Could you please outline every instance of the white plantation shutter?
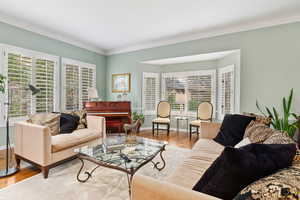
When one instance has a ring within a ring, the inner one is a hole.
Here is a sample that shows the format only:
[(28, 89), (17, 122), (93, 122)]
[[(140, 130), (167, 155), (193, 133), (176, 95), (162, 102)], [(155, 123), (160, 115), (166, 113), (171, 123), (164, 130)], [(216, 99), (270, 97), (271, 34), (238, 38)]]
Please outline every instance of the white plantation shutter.
[(188, 98), (188, 112), (197, 112), (198, 105), (203, 102), (211, 102), (215, 108), (215, 71), (203, 71), (203, 73), (195, 73), (195, 75), (189, 76), (187, 78), (187, 86), (188, 90), (187, 94)]
[(28, 84), (32, 83), (33, 59), (32, 57), (16, 53), (7, 52), (6, 57), (7, 55), (7, 71), (8, 87), (10, 91), (10, 98), (11, 102), (10, 106), (9, 115), (11, 118), (18, 117), (22, 117), (26, 116), (31, 113), (32, 103), (31, 99), (31, 94), (22, 89), (28, 87)]
[(35, 86), (40, 89), (40, 91), (36, 96), (36, 112), (38, 113), (51, 112), (55, 111), (55, 88), (55, 61), (51, 60), (43, 59), (36, 59), (35, 80)]
[(63, 106), (63, 110), (71, 111), (74, 110), (79, 110), (83, 108), (83, 102), (88, 101), (88, 88), (96, 86), (96, 66), (92, 64), (84, 63), (79, 61), (63, 58), (62, 61), (64, 70), (63, 71), (62, 80), (63, 78), (63, 93), (62, 98)]
[(158, 104), (160, 97), (160, 93), (159, 88), (160, 90), (159, 83), (159, 73), (154, 73), (144, 72), (143, 75), (143, 84), (142, 97), (143, 113), (146, 114), (155, 114), (156, 112), (156, 108)]
[(68, 110), (79, 110), (79, 103), (80, 99), (79, 90), (79, 66), (75, 65), (67, 64), (65, 66), (65, 90), (65, 109)]
[(89, 100), (88, 93), (88, 88), (95, 87), (95, 68), (85, 67), (81, 67), (81, 101), (83, 102), (87, 102)]
[(218, 100), (218, 106), (219, 116), (218, 114), (219, 119), (223, 119), (224, 115), (227, 114), (234, 113), (235, 111), (234, 100), (235, 102), (235, 91), (234, 66), (232, 65), (233, 66), (229, 66), (222, 68), (221, 67), (218, 71), (218, 88), (219, 93)]
[(181, 72), (165, 73), (162, 74), (162, 95), (163, 99), (167, 100), (171, 105), (171, 107), (175, 114), (179, 114), (180, 109), (180, 105), (176, 103), (176, 95), (181, 94), (185, 94), (185, 102), (183, 105), (184, 110), (186, 114), (192, 114), (197, 111), (198, 104), (206, 101), (211, 102), (215, 107), (216, 101), (216, 83), (215, 70), (204, 70), (200, 71)]

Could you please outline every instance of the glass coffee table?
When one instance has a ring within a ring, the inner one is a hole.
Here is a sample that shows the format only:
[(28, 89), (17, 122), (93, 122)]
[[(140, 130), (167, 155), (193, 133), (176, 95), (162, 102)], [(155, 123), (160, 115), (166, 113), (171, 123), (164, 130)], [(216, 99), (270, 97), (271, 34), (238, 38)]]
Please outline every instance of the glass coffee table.
[[(126, 173), (129, 187), (129, 193), (131, 193), (131, 184), (133, 176), (141, 167), (150, 162), (152, 163), (154, 168), (160, 171), (165, 168), (165, 161), (162, 154), (165, 149), (167, 142), (154, 140), (141, 137), (131, 136), (112, 136), (104, 138), (102, 144), (91, 145), (82, 147), (74, 150), (78, 153), (77, 157), (82, 163), (81, 167), (77, 175), (77, 180), (80, 182), (86, 182), (90, 178), (91, 178), (94, 171), (101, 166), (125, 172)], [(84, 179), (81, 174), (86, 160), (96, 164), (97, 166), (90, 171), (84, 171)], [(154, 162), (153, 159), (159, 154), (162, 162)]]

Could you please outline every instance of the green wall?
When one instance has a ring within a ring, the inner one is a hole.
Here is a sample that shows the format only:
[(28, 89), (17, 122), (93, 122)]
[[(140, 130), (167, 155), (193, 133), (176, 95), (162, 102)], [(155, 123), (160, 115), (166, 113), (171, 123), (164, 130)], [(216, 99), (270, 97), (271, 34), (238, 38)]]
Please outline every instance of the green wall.
[[(11, 45), (23, 48), (46, 53), (58, 56), (79, 60), (85, 62), (96, 64), (97, 68), (96, 72), (97, 74), (97, 87), (102, 98), (106, 99), (106, 56), (100, 55), (91, 51), (90, 51), (56, 40), (22, 29), (0, 22), (0, 44), (4, 44)], [(0, 147), (5, 144), (5, 133), (6, 129), (4, 127), (0, 127)], [(11, 133), (13, 133), (13, 127)]]
[(141, 107), (141, 72), (143, 71), (140, 62), (150, 60), (184, 56), (237, 49), (241, 49), (241, 64), (240, 68), (241, 72), (241, 111), (256, 112), (255, 101), (258, 99), (262, 104), (269, 105), (279, 105), (283, 96), (288, 95), (290, 88), (295, 88), (295, 110), (300, 114), (300, 88), (298, 87), (300, 71), (300, 61), (299, 57), (300, 49), (300, 22), (236, 33), (209, 38), (191, 41), (149, 49), (109, 56), (107, 59), (107, 100), (115, 100), (116, 94), (111, 94), (111, 74), (115, 73), (126, 72), (132, 73), (132, 91), (128, 97), (133, 101), (134, 107)]
[(11, 45), (31, 50), (38, 51), (58, 56), (63, 57), (69, 58), (97, 65), (97, 87), (102, 98), (106, 98), (106, 56), (100, 55), (91, 51), (60, 41), (52, 39), (42, 35), (35, 33), (4, 23), (0, 22), (0, 43)]

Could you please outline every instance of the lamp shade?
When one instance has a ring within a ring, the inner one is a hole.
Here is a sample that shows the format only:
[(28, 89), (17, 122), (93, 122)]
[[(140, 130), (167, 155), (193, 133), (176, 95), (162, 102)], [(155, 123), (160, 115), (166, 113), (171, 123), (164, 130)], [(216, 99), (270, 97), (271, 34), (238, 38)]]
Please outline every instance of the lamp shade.
[(88, 98), (91, 99), (95, 99), (99, 98), (98, 92), (96, 88), (88, 88)]
[(176, 104), (183, 104), (187, 103), (185, 102), (186, 98), (185, 99), (185, 94), (181, 93), (177, 93), (176, 96)]

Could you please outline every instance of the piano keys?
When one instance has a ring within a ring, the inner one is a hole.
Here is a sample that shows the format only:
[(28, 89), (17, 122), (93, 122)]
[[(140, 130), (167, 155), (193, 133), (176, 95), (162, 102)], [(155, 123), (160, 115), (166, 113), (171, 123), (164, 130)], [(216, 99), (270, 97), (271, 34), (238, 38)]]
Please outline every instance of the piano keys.
[(123, 127), (124, 123), (131, 123), (131, 102), (129, 101), (99, 101), (95, 102), (86, 102), (84, 103), (84, 107), (86, 110), (88, 115), (102, 116), (105, 117), (106, 121), (106, 128), (108, 133), (119, 133), (124, 132)]

